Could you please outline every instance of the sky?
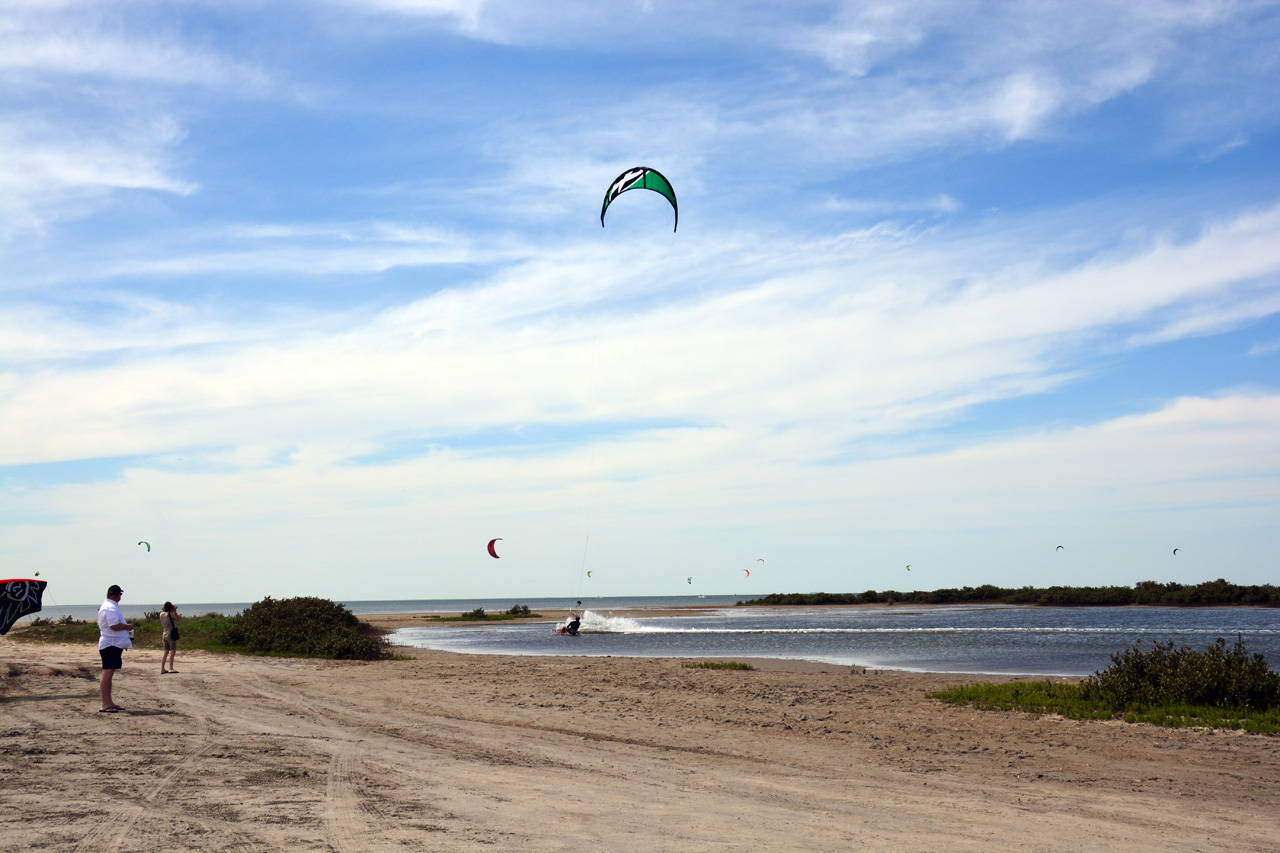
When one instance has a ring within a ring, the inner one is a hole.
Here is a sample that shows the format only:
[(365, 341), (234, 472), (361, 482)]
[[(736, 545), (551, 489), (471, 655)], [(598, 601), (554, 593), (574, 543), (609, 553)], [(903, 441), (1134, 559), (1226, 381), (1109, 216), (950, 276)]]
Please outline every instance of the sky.
[[(113, 582), (135, 603), (241, 601), (308, 595), (343, 600), (693, 595), (1172, 582), (1276, 583), (1280, 576), (1280, 8), (1275, 2), (742, 2), (738, 0), (326, 0), (322, 2), (14, 2), (0, 9), (0, 574), (49, 580), (46, 604), (96, 603)], [(644, 189), (623, 193), (600, 219), (604, 189), (626, 168), (655, 167), (675, 186), (680, 211)]]

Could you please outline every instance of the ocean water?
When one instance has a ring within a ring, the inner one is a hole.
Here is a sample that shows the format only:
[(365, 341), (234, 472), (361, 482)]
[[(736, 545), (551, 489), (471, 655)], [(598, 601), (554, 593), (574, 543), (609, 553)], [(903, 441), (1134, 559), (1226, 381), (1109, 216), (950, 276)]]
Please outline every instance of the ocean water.
[(579, 637), (556, 635), (548, 624), (502, 622), (489, 625), (412, 627), (398, 630), (392, 639), (399, 644), (461, 653), (535, 655), (796, 659), (870, 668), (936, 672), (1081, 676), (1109, 667), (1112, 654), (1141, 642), (1146, 646), (1168, 640), (1201, 651), (1220, 637), (1231, 645), (1241, 636), (1250, 652), (1263, 653), (1274, 668), (1280, 664), (1280, 610), (1255, 608), (1054, 608), (994, 605), (898, 606), (875, 607), (723, 607), (709, 614), (674, 617), (622, 617), (593, 606), (585, 613)]

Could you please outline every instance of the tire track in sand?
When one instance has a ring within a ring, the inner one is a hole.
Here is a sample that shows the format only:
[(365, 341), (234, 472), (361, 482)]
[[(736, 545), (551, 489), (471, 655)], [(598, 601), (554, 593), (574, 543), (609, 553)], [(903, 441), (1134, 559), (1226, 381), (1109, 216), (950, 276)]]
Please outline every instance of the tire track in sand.
[(323, 811), (323, 819), (326, 830), (326, 841), (339, 853), (363, 853), (361, 838), (368, 836), (368, 828), (359, 807), (359, 799), (352, 778), (356, 762), (355, 748), (348, 742), (340, 742), (333, 751), (329, 769)]
[[(142, 817), (158, 810), (164, 811), (162, 795), (167, 795), (176, 779), (189, 775), (202, 755), (208, 750), (211, 740), (211, 722), (207, 714), (197, 712), (193, 716), (195, 730), (183, 740), (185, 747), (180, 756), (136, 801), (115, 801), (112, 806), (117, 819), (101, 822), (87, 833), (73, 849), (78, 853), (118, 850), (133, 835), (135, 826)], [(250, 849), (242, 839), (233, 847), (226, 849)], [(183, 819), (193, 820), (188, 814)]]

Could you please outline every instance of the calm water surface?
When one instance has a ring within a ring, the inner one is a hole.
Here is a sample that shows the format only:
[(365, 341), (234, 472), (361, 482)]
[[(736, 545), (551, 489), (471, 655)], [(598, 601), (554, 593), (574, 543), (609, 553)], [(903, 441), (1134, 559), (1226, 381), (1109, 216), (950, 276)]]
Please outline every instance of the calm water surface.
[(673, 657), (750, 657), (807, 660), (877, 668), (939, 672), (1056, 675), (1086, 675), (1109, 666), (1111, 655), (1140, 641), (1146, 645), (1169, 640), (1201, 651), (1221, 636), (1231, 644), (1241, 635), (1249, 651), (1263, 653), (1274, 668), (1280, 661), (1280, 610), (1247, 608), (1056, 608), (982, 605), (917, 607), (899, 606), (865, 608), (805, 607), (771, 608), (723, 608), (708, 615), (625, 618), (591, 608), (585, 616), (580, 637), (557, 636), (546, 623), (505, 623), (477, 626), (403, 628), (394, 634), (395, 643), (463, 653), (496, 654)]

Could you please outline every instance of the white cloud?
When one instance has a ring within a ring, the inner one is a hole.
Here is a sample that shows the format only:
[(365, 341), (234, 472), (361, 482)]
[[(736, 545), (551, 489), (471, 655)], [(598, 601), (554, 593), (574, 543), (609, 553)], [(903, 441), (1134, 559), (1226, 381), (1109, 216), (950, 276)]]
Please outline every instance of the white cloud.
[(139, 123), (122, 123), (112, 127), (87, 128), (52, 125), (30, 115), (7, 119), (0, 127), (0, 141), (7, 153), (0, 161), (0, 190), (5, 212), (5, 228), (10, 237), (16, 232), (39, 228), (54, 220), (82, 215), (114, 190), (140, 190), (185, 195), (195, 192), (196, 184), (175, 176), (170, 149), (185, 135), (181, 126), (169, 117), (158, 117)]
[[(1151, 413), (930, 454), (902, 454), (815, 467), (794, 435), (694, 429), (657, 431), (589, 448), (478, 454), (442, 447), (427, 455), (376, 466), (343, 465), (335, 448), (309, 444), (286, 456), (262, 448), (255, 462), (246, 447), (227, 468), (195, 454), (193, 467), (131, 468), (116, 480), (32, 489), (21, 495), (24, 513), (46, 519), (44, 524), (12, 525), (4, 541), (6, 563), (33, 549), (58, 570), (64, 602), (77, 600), (75, 589), (96, 590), (102, 572), (128, 571), (140, 588), (172, 581), (163, 572), (181, 564), (196, 579), (210, 573), (220, 579), (218, 591), (189, 593), (205, 600), (251, 600), (266, 594), (317, 594), (349, 599), (524, 594), (557, 586), (581, 556), (584, 529), (591, 535), (593, 565), (606, 566), (615, 591), (661, 595), (665, 568), (682, 577), (690, 567), (717, 592), (736, 553), (767, 541), (770, 564), (788, 589), (856, 590), (913, 582), (883, 572), (911, 561), (926, 588), (967, 583), (1106, 584), (1169, 577), (1168, 548), (1181, 546), (1191, 577), (1227, 575), (1237, 582), (1268, 582), (1255, 568), (1234, 562), (1239, 553), (1275, 545), (1274, 518), (1280, 507), (1280, 396), (1234, 396), (1182, 399)], [(469, 571), (497, 526), (512, 545), (521, 577)], [(133, 531), (146, 530), (161, 567), (137, 566), (121, 545)], [(371, 560), (378, 570), (351, 581), (349, 568)], [(1054, 558), (1052, 546), (1066, 542), (1069, 552)], [(968, 543), (974, 533), (988, 534), (976, 548)], [(61, 534), (73, 522), (76, 536)]]
[[(238, 340), (211, 340), (226, 323), (184, 309), (172, 320), (160, 303), (129, 312), (118, 330), (53, 322), (43, 345), (29, 331), (3, 341), (12, 371), (4, 397), (9, 424), (24, 427), (2, 443), (5, 463), (167, 451), (219, 442), (372, 444), (392, 435), (424, 437), (535, 424), (653, 420), (711, 426), (754, 424), (770, 432), (808, 423), (814, 458), (840, 452), (849, 440), (944, 423), (975, 403), (1044, 390), (1073, 370), (1072, 355), (1081, 340), (1110, 340), (1115, 347), (1231, 326), (1273, 312), (1280, 261), (1279, 207), (1212, 227), (1190, 243), (1157, 243), (1130, 254), (1050, 273), (1019, 265), (985, 268), (969, 246), (945, 247), (891, 232), (758, 250), (752, 237), (657, 253), (615, 244), (550, 250), (505, 268), (482, 285), (444, 290), (374, 316), (306, 313), (299, 322), (237, 322)], [(110, 364), (57, 363), (61, 338), (100, 352), (123, 345)], [(255, 262), (285, 265), (268, 246)], [(220, 346), (164, 352), (186, 341)], [(610, 263), (620, 250), (632, 259), (624, 266)], [(430, 250), (406, 249), (424, 264)], [(700, 291), (690, 285), (707, 279), (716, 287)]]
[(860, 213), (886, 215), (902, 213), (918, 213), (947, 214), (958, 212), (964, 207), (959, 201), (946, 193), (925, 199), (899, 201), (884, 199), (853, 199), (831, 198), (819, 205), (818, 209), (823, 212), (844, 213)]
[(261, 67), (182, 40), (174, 20), (148, 4), (70, 3), (11, 3), (0, 16), (0, 37), (6, 42), (0, 60), (8, 104), (0, 128), (5, 157), (0, 160), (0, 193), (4, 207), (3, 238), (39, 231), (54, 221), (82, 218), (102, 210), (119, 192), (141, 190), (186, 195), (194, 192), (199, 182), (179, 175), (177, 152), (187, 136), (181, 115), (190, 102), (190, 88), (233, 100), (284, 94), (270, 74)]
[(1031, 135), (1043, 119), (1057, 111), (1062, 100), (1053, 87), (1035, 79), (1033, 75), (1022, 73), (1012, 76), (1003, 82), (993, 100), (991, 108), (993, 119), (998, 126), (1003, 128), (1007, 139), (1016, 140)]
[[(1171, 109), (1187, 116), (1182, 133), (1238, 141), (1242, 128), (1275, 123), (1276, 108), (1248, 101), (1255, 109), (1224, 115), (1226, 106), (1258, 86), (1269, 88), (1275, 72), (1256, 50), (1267, 43), (1274, 58), (1274, 29), (1255, 20), (1264, 13), (1250, 3), (1028, 3), (948, 2), (907, 3), (839, 3), (831, 19), (814, 25), (779, 26), (784, 42), (798, 52), (809, 52), (852, 79), (848, 86), (830, 86), (826, 106), (815, 96), (812, 129), (833, 128), (832, 151), (848, 150), (852, 161), (896, 158), (954, 141), (1009, 142), (1061, 131), (1061, 121), (1158, 81), (1180, 92)], [(893, 115), (892, 123), (877, 120), (881, 115)]]
[(1258, 343), (1251, 347), (1247, 354), (1249, 357), (1257, 357), (1272, 354), (1276, 352), (1280, 352), (1280, 340)]
[(73, 75), (174, 86), (198, 85), (235, 93), (240, 97), (256, 92), (265, 92), (271, 88), (271, 77), (265, 70), (250, 64), (236, 61), (160, 36), (125, 36), (93, 26), (85, 27), (82, 22), (64, 19), (43, 26), (28, 22), (18, 26), (11, 21), (2, 27), (7, 49), (0, 53), (0, 69), (14, 82), (31, 84), (30, 75)]
[(489, 4), (488, 0), (334, 0), (335, 4), (373, 12), (388, 13), (406, 16), (420, 16), (443, 19), (452, 23), (468, 33), (474, 31), (482, 11)]
[(473, 39), (509, 45), (574, 46), (626, 52), (633, 51), (642, 45), (650, 49), (687, 42), (689, 38), (725, 37), (738, 32), (755, 18), (774, 19), (774, 14), (761, 15), (738, 6), (730, 16), (720, 3), (685, 0), (679, 3), (630, 0), (605, 4), (576, 0), (560, 0), (554, 3), (523, 2), (519, 0), (332, 0), (333, 4), (368, 14), (393, 15), (403, 20), (421, 20), (444, 26)]

